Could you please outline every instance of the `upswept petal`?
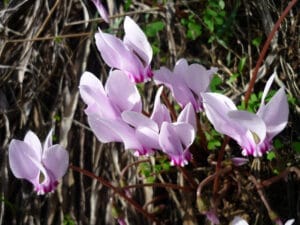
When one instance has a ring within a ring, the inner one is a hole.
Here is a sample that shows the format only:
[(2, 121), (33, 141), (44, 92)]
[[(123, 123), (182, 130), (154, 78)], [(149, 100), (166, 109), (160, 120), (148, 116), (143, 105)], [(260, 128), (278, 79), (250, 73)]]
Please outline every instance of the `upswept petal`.
[(138, 58), (126, 47), (122, 41), (113, 35), (105, 33), (103, 33), (99, 28), (99, 32), (95, 34), (96, 44), (99, 51), (103, 59), (110, 67), (119, 69), (127, 73), (131, 80), (136, 76), (140, 76), (144, 72), (144, 68), (142, 64)]
[(42, 161), (43, 165), (50, 171), (54, 177), (54, 181), (60, 179), (66, 172), (68, 168), (69, 162), (69, 157), (68, 153), (64, 148), (59, 145), (54, 145), (44, 150)]
[(111, 71), (107, 80), (105, 87), (106, 92), (109, 98), (118, 108), (120, 112), (122, 112), (126, 110), (136, 111), (137, 112), (141, 112), (142, 110), (142, 103), (140, 95), (138, 90), (134, 84), (128, 78), (122, 71), (118, 70), (113, 70), (115, 71)]
[(268, 139), (271, 139), (283, 130), (287, 124), (288, 120), (289, 108), (286, 93), (285, 95), (284, 87), (281, 87), (276, 93), (269, 102), (265, 105), (260, 107), (260, 109), (257, 113), (257, 115), (261, 117), (264, 121), (267, 127), (267, 133)]
[(237, 110), (237, 109), (235, 105), (232, 101), (232, 100), (225, 96), (221, 94), (217, 93), (202, 93), (203, 103), (206, 115), (209, 120), (213, 125), (215, 129), (219, 132), (227, 135), (235, 139), (238, 143), (242, 143), (241, 135), (246, 135), (244, 134), (248, 131), (247, 130), (236, 123), (230, 118), (228, 116), (228, 112), (230, 111)]
[(144, 148), (152, 149), (160, 149), (159, 141), (159, 133), (154, 130), (151, 129), (147, 127), (140, 127), (136, 129), (136, 137)]
[(36, 178), (39, 174), (40, 170), (36, 164), (40, 162), (39, 159), (40, 161), (41, 156), (38, 156), (35, 151), (28, 143), (21, 141), (13, 139), (10, 144), (9, 147), (9, 163), (11, 170), (13, 173), (15, 177), (23, 179), (32, 180)]
[(263, 107), (261, 106), (265, 105), (265, 99), (267, 95), (274, 80), (277, 75), (276, 70), (270, 77), (267, 82), (264, 89), (261, 101), (261, 103), (260, 107)]
[(191, 155), (188, 149), (194, 140), (195, 134), (194, 128), (190, 124), (184, 123), (173, 123), (163, 122), (161, 128), (159, 136), (159, 143), (163, 151), (170, 156), (171, 160), (171, 164), (176, 165), (183, 166), (187, 164), (191, 157)]
[(118, 123), (120, 122), (116, 120), (107, 120), (95, 115), (91, 115), (89, 116), (88, 117), (88, 121), (89, 125), (93, 132), (96, 136), (100, 142), (106, 143), (111, 142), (121, 142), (122, 140), (120, 136), (114, 131), (113, 126), (117, 126), (117, 122)]
[(194, 128), (196, 132), (197, 128), (196, 115), (194, 108), (191, 103), (188, 103), (180, 113), (178, 116), (177, 121), (178, 122), (183, 122), (191, 124)]
[(171, 122), (171, 119), (169, 111), (166, 106), (161, 103), (160, 98), (161, 94), (163, 90), (163, 86), (161, 86), (157, 91), (155, 99), (152, 113), (150, 118), (157, 123), (158, 127), (160, 127), (162, 123), (162, 122), (166, 121), (167, 122)]
[[(90, 104), (88, 103), (93, 102), (97, 99), (98, 95), (105, 95), (104, 87), (103, 87), (102, 83), (95, 75), (90, 72), (86, 71), (81, 76), (79, 86), (80, 93), (82, 98), (86, 104)], [(93, 90), (93, 93), (87, 93), (81, 90), (82, 85), (83, 86), (86, 86)], [(95, 95), (92, 95), (93, 94)]]
[(153, 72), (154, 74), (154, 79), (156, 84), (158, 85), (163, 84), (168, 87), (172, 92), (174, 84), (174, 79), (172, 79), (173, 74), (172, 73), (169, 69), (163, 66), (164, 67), (160, 67), (160, 69)]
[(179, 60), (176, 63), (174, 70), (174, 74), (179, 77), (183, 81), (184, 81), (188, 88), (192, 90), (195, 95), (200, 96), (200, 93), (208, 91), (211, 79), (212, 79), (213, 74), (217, 72), (217, 68), (213, 68), (209, 70), (208, 70), (203, 66), (199, 64), (196, 64), (196, 63), (188, 65), (187, 60), (183, 58)]
[(185, 149), (189, 148), (192, 144), (195, 138), (195, 130), (192, 125), (188, 124), (190, 123), (180, 122), (175, 122), (177, 123), (173, 123), (173, 128), (181, 142), (184, 148)]
[(135, 136), (135, 130), (126, 123), (120, 118), (115, 120), (107, 120), (94, 116), (89, 116), (88, 118), (88, 122), (91, 128), (98, 139), (100, 141), (104, 143), (113, 142), (123, 142), (125, 147), (125, 149), (132, 149), (137, 150), (142, 148), (141, 144), (138, 142)]
[(53, 145), (52, 142), (53, 129), (51, 129), (48, 134), (44, 143), (43, 149), (43, 153), (45, 150), (46, 149)]
[(33, 151), (30, 153), (31, 157), (33, 157), (39, 161), (41, 160), (42, 151), (42, 145), (39, 139), (34, 132), (33, 132), (29, 130), (26, 134), (24, 138), (24, 142), (28, 144)]
[(235, 216), (233, 220), (234, 221), (231, 221), (230, 225), (248, 225), (247, 221), (240, 217), (239, 216)]
[(109, 23), (109, 16), (107, 11), (104, 7), (100, 0), (92, 0), (92, 1), (94, 4), (98, 12), (103, 19), (106, 23)]
[(266, 126), (264, 122), (260, 117), (255, 114), (246, 111), (232, 110), (234, 111), (229, 111), (227, 114), (230, 119), (240, 126), (245, 128), (245, 129), (250, 131), (252, 133), (253, 139), (256, 144), (259, 144), (263, 142), (266, 136)]
[(152, 59), (153, 52), (150, 44), (148, 41), (146, 36), (139, 26), (137, 25), (135, 21), (130, 18), (130, 17), (126, 16), (124, 22), (124, 30), (125, 32), (124, 41), (123, 41), (125, 45), (136, 53), (143, 62), (145, 67), (149, 66)]
[(87, 105), (87, 107), (84, 112), (88, 115), (96, 114), (106, 118), (114, 118), (119, 116), (120, 112), (112, 105), (107, 96), (104, 89), (102, 84), (96, 76), (89, 72), (84, 72), (82, 76), (81, 76), (79, 88), (80, 94), (83, 100)]
[(122, 119), (127, 123), (135, 128), (146, 127), (158, 133), (159, 131), (158, 125), (151, 119), (144, 115), (143, 114), (132, 111), (126, 111), (121, 114)]

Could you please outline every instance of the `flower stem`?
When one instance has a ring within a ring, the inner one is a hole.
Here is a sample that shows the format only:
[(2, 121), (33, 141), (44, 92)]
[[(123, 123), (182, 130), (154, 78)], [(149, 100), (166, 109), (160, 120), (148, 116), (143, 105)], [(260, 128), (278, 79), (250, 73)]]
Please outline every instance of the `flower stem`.
[(157, 223), (157, 224), (161, 224), (159, 220), (157, 220), (154, 216), (150, 214), (146, 211), (136, 202), (132, 199), (126, 196), (126, 195), (123, 191), (118, 188), (114, 186), (108, 181), (99, 176), (97, 176), (93, 173), (91, 172), (76, 166), (70, 165), (69, 168), (73, 170), (83, 174), (93, 179), (95, 179), (108, 188), (112, 190), (112, 191), (120, 196), (133, 206), (136, 210), (151, 220)]
[(297, 0), (292, 0), (281, 15), (274, 26), (267, 39), (260, 54), (251, 78), (247, 91), (245, 95), (245, 99), (244, 100), (246, 108), (247, 108), (249, 99), (253, 89), (256, 80), (260, 65), (261, 65), (269, 47), (270, 43), (283, 20), (294, 5), (296, 4)]

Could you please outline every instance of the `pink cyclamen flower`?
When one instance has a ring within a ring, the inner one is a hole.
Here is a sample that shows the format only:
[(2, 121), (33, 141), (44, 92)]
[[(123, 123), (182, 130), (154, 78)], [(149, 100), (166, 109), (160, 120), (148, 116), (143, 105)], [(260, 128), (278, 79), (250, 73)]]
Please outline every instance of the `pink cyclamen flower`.
[(126, 16), (124, 22), (124, 27), (125, 35), (123, 41), (111, 34), (103, 33), (99, 28), (99, 32), (95, 34), (96, 44), (99, 51), (103, 59), (111, 68), (115, 68), (120, 70), (126, 73), (130, 80), (136, 83), (142, 82), (147, 80), (153, 76), (150, 64), (152, 59), (153, 52), (151, 46), (148, 41), (147, 38), (141, 29), (130, 17)]
[(106, 23), (109, 23), (109, 16), (107, 11), (104, 7), (101, 1), (102, 0), (92, 0), (92, 1), (96, 8), (98, 12), (103, 19)]
[(270, 150), (271, 148), (272, 139), (280, 132), (284, 129), (287, 123), (289, 110), (288, 106), (287, 97), (285, 94), (283, 87), (279, 89), (269, 102), (265, 105), (265, 98), (275, 77), (275, 73), (269, 79), (264, 90), (260, 107), (256, 114), (240, 110), (239, 111), (231, 99), (221, 94), (215, 93), (202, 93), (204, 109), (208, 118), (218, 132), (225, 134), (237, 141), (237, 142), (242, 148), (242, 154), (246, 156), (251, 155), (256, 157), (261, 156), (266, 152)]
[[(233, 220), (234, 221), (231, 221), (230, 225), (249, 225), (248, 222), (239, 216), (235, 216)], [(291, 220), (286, 221), (285, 225), (293, 225), (295, 220), (293, 219), (289, 219)]]
[(32, 131), (28, 131), (23, 141), (13, 139), (9, 146), (9, 164), (13, 174), (18, 178), (27, 180), (31, 182), (34, 186), (34, 190), (39, 194), (43, 194), (54, 191), (58, 184), (58, 180), (63, 177), (66, 172), (69, 163), (69, 159), (68, 152), (61, 146), (57, 144), (55, 145), (52, 144), (52, 129), (49, 133), (43, 146), (38, 138)]
[(188, 164), (188, 162), (191, 158), (191, 154), (189, 148), (192, 144), (195, 138), (195, 127), (194, 129), (195, 114), (190, 112), (194, 112), (191, 104), (187, 104), (179, 116), (177, 122), (171, 123), (166, 121), (162, 123), (160, 130), (159, 137), (159, 144), (163, 152), (169, 156), (171, 160), (171, 165), (184, 166)]
[[(141, 114), (142, 108), (141, 98), (135, 84), (130, 81), (124, 74), (124, 72), (117, 70), (111, 71), (104, 88), (98, 77), (97, 79), (93, 74), (86, 72), (81, 76), (79, 89), (81, 97), (87, 105), (85, 112), (88, 117), (88, 122), (93, 132), (101, 143), (116, 142), (120, 142), (124, 143), (125, 149), (133, 150), (136, 156), (149, 154), (159, 147), (158, 142), (158, 136), (159, 128), (156, 122), (149, 118)], [(156, 108), (160, 108), (156, 102)], [(164, 119), (157, 116), (160, 119)]]
[(123, 142), (125, 146), (125, 149), (132, 149), (136, 150), (136, 147), (140, 145), (134, 136), (134, 129), (130, 126), (122, 119), (121, 114), (125, 111), (141, 112), (142, 106), (141, 98), (135, 85), (126, 77), (122, 71), (118, 70), (111, 71), (104, 87), (99, 79), (89, 72), (84, 72), (81, 78), (79, 87), (80, 93), (83, 100), (87, 105), (85, 112), (88, 117), (88, 122), (93, 132), (99, 140), (104, 143), (113, 142)]
[(173, 72), (166, 67), (162, 67), (158, 70), (154, 71), (154, 79), (157, 84), (163, 84), (167, 86), (171, 91), (174, 97), (181, 107), (183, 107), (190, 102), (191, 102), (196, 112), (198, 112), (203, 110), (201, 93), (209, 91), (209, 87), (213, 74), (217, 72), (217, 68), (212, 68), (208, 70), (200, 64), (194, 64), (188, 65), (186, 59), (181, 59), (176, 62)]

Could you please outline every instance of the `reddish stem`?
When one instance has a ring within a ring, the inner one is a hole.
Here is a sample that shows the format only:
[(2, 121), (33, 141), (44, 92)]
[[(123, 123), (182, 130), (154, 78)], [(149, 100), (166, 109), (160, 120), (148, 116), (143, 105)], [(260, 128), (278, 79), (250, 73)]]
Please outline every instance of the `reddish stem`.
[(269, 35), (267, 39), (259, 56), (259, 58), (257, 62), (250, 81), (249, 86), (245, 95), (245, 99), (244, 100), (246, 108), (247, 108), (249, 99), (253, 89), (257, 76), (259, 69), (263, 61), (269, 47), (270, 43), (283, 20), (294, 5), (296, 4), (297, 0), (292, 0), (283, 12), (277, 21)]
[[(221, 149), (219, 152), (218, 157), (216, 168), (216, 175), (220, 171), (223, 158), (224, 158), (225, 148), (229, 141), (229, 137), (227, 136), (225, 136), (225, 137), (222, 144)], [(214, 198), (215, 198), (218, 191), (219, 185), (219, 177), (218, 175), (215, 177), (213, 187), (213, 192)]]
[(151, 220), (157, 223), (158, 224), (160, 224), (160, 221), (156, 219), (153, 215), (150, 214), (146, 211), (136, 202), (132, 199), (126, 196), (126, 195), (123, 191), (118, 188), (114, 186), (108, 181), (99, 176), (97, 176), (93, 173), (91, 172), (76, 166), (70, 165), (69, 168), (73, 170), (83, 174), (93, 179), (95, 179), (108, 188), (112, 190), (124, 199), (129, 203), (139, 212)]

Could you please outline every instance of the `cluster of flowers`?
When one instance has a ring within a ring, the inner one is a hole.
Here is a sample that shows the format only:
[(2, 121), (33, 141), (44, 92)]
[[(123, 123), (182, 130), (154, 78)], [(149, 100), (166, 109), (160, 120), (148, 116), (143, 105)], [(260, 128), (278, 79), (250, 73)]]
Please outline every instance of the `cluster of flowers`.
[[(105, 86), (91, 73), (86, 72), (82, 75), (79, 86), (81, 97), (87, 105), (85, 112), (88, 117), (88, 122), (94, 133), (101, 142), (123, 142), (126, 149), (134, 150), (136, 156), (146, 155), (160, 149), (170, 157), (172, 165), (185, 166), (192, 157), (188, 150), (194, 139), (197, 128), (196, 113), (203, 111), (216, 130), (234, 139), (241, 146), (243, 155), (261, 156), (271, 148), (272, 139), (286, 126), (288, 118), (288, 103), (283, 86), (266, 105), (265, 99), (275, 77), (275, 73), (270, 77), (264, 90), (260, 107), (256, 114), (238, 109), (231, 99), (222, 94), (209, 92), (209, 87), (213, 74), (217, 71), (216, 67), (208, 70), (198, 63), (189, 65), (185, 59), (181, 59), (177, 62), (173, 71), (163, 67), (158, 70), (152, 70), (150, 66), (152, 58), (152, 49), (144, 33), (140, 28), (130, 17), (126, 17), (124, 23), (124, 30), (125, 34), (123, 41), (115, 36), (110, 34), (104, 33), (100, 30), (95, 36), (97, 47), (104, 61), (112, 68)], [(152, 78), (157, 85), (162, 85), (157, 92), (152, 113), (149, 118), (142, 113), (141, 97), (134, 83), (146, 82)], [(181, 106), (182, 110), (178, 116), (176, 121), (172, 121), (169, 110), (159, 99), (164, 85), (168, 87), (177, 103)]]
[[(184, 59), (179, 60), (172, 71), (163, 66), (158, 70), (152, 70), (150, 65), (152, 60), (152, 48), (142, 30), (129, 16), (124, 19), (124, 28), (125, 36), (122, 40), (113, 35), (105, 33), (100, 30), (95, 34), (96, 44), (103, 59), (111, 68), (108, 78), (105, 85), (92, 73), (86, 72), (81, 76), (79, 88), (80, 94), (87, 106), (85, 110), (89, 125), (96, 136), (102, 143), (115, 142), (123, 142), (125, 149), (132, 150), (135, 156), (151, 154), (159, 149), (169, 156), (172, 165), (181, 166), (187, 165), (192, 156), (189, 150), (196, 136), (197, 126), (197, 113), (204, 112), (209, 120), (217, 131), (232, 138), (241, 146), (243, 155), (261, 156), (266, 152), (270, 150), (273, 137), (283, 130), (287, 123), (288, 117), (288, 103), (283, 87), (279, 89), (269, 102), (265, 105), (265, 99), (276, 74), (270, 77), (266, 84), (259, 109), (256, 114), (245, 111), (238, 110), (232, 100), (222, 94), (210, 92), (209, 87), (213, 74), (217, 72), (216, 68), (207, 69), (199, 64), (190, 64)], [(59, 180), (65, 173), (68, 167), (68, 153), (64, 148), (58, 145), (52, 145), (52, 132), (49, 133), (43, 147), (35, 134), (30, 131), (25, 136), (24, 141), (12, 140), (9, 147), (9, 161), (11, 169), (16, 177), (26, 179), (33, 184), (37, 193), (42, 194), (53, 191), (57, 185)], [(141, 97), (135, 84), (152, 80), (160, 86), (157, 91), (152, 112), (150, 116), (143, 114)], [(172, 121), (169, 109), (159, 101), (165, 85), (182, 109), (178, 115), (176, 121)], [(102, 11), (101, 4), (95, 0), (95, 5)]]

